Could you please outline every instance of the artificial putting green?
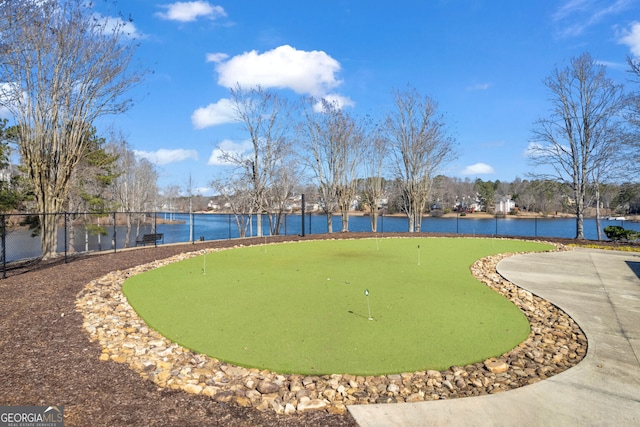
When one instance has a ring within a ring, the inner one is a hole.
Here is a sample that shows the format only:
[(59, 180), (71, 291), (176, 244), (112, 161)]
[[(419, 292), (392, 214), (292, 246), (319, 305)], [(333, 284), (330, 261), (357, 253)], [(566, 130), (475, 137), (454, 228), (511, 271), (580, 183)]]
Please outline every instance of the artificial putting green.
[(239, 366), (255, 367), (281, 373), (317, 374), (348, 373), (358, 375), (375, 375), (445, 368), (473, 363), (505, 353), (527, 338), (529, 331), (528, 320), (515, 305), (474, 278), (468, 267), (478, 259), (496, 253), (551, 250), (551, 245), (533, 242), (480, 238), (382, 238), (370, 239), (311, 241), (235, 248), (198, 256), (137, 275), (126, 280), (122, 288), (133, 308), (153, 328), (184, 347)]

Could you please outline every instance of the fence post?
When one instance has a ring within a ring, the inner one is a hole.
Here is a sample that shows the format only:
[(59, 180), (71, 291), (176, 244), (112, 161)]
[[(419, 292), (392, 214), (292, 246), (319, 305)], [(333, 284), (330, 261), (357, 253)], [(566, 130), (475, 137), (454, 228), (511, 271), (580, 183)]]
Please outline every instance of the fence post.
[(305, 196), (303, 193), (301, 196), (301, 218), (302, 222), (301, 227), (302, 232), (300, 236), (305, 237)]
[(114, 211), (113, 214), (113, 227), (112, 244), (114, 253), (116, 253), (116, 241), (117, 243), (116, 236), (117, 225), (116, 220), (116, 211)]
[(190, 208), (190, 214), (189, 212), (190, 218), (190, 235), (191, 243), (194, 244), (195, 244), (195, 232), (194, 215)]
[(2, 214), (1, 217), (2, 225), (1, 223), (2, 230), (1, 230), (2, 258), (2, 278), (5, 279), (6, 277), (6, 222), (6, 218), (5, 214)]
[[(67, 263), (68, 243), (67, 234), (68, 230), (67, 217), (67, 213), (65, 212), (63, 213), (64, 217), (64, 260), (65, 264)], [(56, 222), (57, 224), (57, 220), (56, 218)]]

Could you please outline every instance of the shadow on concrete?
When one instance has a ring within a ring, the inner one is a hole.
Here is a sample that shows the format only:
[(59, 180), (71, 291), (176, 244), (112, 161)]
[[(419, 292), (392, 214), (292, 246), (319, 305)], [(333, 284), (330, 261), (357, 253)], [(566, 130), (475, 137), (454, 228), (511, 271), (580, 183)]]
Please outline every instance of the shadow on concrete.
[(625, 261), (628, 266), (635, 274), (639, 279), (640, 277), (640, 262), (634, 261)]

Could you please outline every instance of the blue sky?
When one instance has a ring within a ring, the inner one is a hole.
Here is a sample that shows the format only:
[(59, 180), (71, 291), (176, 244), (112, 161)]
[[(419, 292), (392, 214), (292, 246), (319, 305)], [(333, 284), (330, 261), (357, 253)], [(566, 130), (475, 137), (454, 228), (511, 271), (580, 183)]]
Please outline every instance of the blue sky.
[(489, 1), (477, 0), (396, 1), (392, 2), (335, 0), (317, 1), (189, 1), (127, 0), (116, 5), (124, 16), (134, 18), (128, 29), (140, 39), (139, 60), (154, 72), (132, 93), (137, 103), (128, 113), (111, 118), (109, 123), (124, 133), (134, 150), (157, 165), (161, 187), (177, 185), (185, 189), (190, 181), (202, 194), (210, 194), (209, 181), (227, 170), (215, 160), (216, 148), (242, 149), (246, 137), (237, 124), (229, 122), (228, 105), (229, 87), (238, 82), (244, 85), (259, 84), (291, 96), (310, 95), (338, 100), (353, 114), (369, 114), (381, 117), (393, 108), (391, 91), (410, 85), (436, 101), (459, 145), (459, 158), (441, 171), (448, 176), (474, 179), (510, 181), (531, 171), (525, 155), (535, 120), (547, 115), (549, 94), (542, 82), (557, 66), (564, 67), (570, 59), (587, 51), (607, 68), (609, 77), (635, 90), (640, 88), (630, 83), (626, 56), (640, 57), (640, 0)]

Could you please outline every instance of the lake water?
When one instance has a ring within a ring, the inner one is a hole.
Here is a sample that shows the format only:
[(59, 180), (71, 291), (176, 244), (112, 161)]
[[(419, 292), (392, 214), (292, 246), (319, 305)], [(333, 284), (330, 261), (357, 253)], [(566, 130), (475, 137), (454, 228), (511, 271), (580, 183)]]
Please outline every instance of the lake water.
[[(425, 217), (422, 222), (422, 231), (465, 234), (483, 236), (516, 236), (574, 238), (576, 234), (576, 218), (479, 218), (467, 217), (447, 218)], [(239, 235), (233, 215), (227, 214), (171, 214), (174, 223), (161, 223), (160, 219), (169, 218), (166, 214), (158, 214), (157, 233), (164, 233), (164, 243), (190, 242), (193, 235), (193, 240), (219, 240), (237, 238)], [(40, 253), (40, 237), (30, 237), (29, 230), (17, 230), (7, 233), (5, 249), (7, 262), (28, 258), (38, 257)], [(378, 219), (378, 233), (393, 232), (405, 232), (409, 229), (406, 217), (383, 216)], [(322, 234), (327, 232), (327, 223), (326, 216), (316, 215), (305, 215), (305, 234)], [(107, 226), (108, 236), (102, 236), (99, 243), (97, 236), (88, 236), (88, 249), (92, 251), (99, 250), (112, 250), (113, 226)], [(302, 233), (301, 215), (287, 215), (280, 234), (295, 235)], [(349, 223), (349, 230), (355, 232), (366, 232), (371, 230), (369, 216), (351, 216)], [(602, 219), (601, 228), (611, 225), (618, 225), (628, 229), (640, 231), (640, 223), (634, 222)], [(584, 221), (585, 237), (590, 240), (597, 240), (596, 219), (589, 218)], [(76, 226), (76, 251), (82, 251), (86, 249), (84, 229)], [(115, 232), (116, 249), (124, 247), (125, 227), (117, 226)], [(59, 252), (65, 253), (65, 231), (62, 227), (59, 231)], [(341, 218), (333, 216), (333, 232), (341, 231)], [(268, 223), (265, 216), (263, 223), (264, 234), (269, 235)], [(140, 234), (151, 232), (151, 225), (142, 226)], [(255, 232), (255, 218), (252, 228)]]

